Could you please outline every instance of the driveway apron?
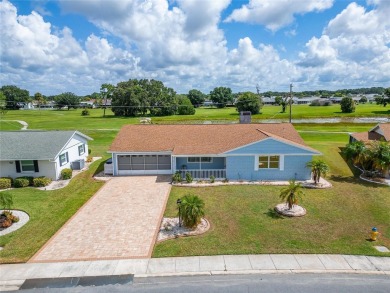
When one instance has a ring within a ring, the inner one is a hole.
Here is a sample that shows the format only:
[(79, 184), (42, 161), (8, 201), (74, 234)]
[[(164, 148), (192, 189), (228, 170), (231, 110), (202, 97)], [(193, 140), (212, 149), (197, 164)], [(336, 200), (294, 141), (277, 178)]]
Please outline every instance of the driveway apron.
[(168, 176), (133, 176), (131, 177), (113, 177), (56, 233), (29, 262), (45, 262), (64, 261), (129, 258), (150, 258), (171, 187)]

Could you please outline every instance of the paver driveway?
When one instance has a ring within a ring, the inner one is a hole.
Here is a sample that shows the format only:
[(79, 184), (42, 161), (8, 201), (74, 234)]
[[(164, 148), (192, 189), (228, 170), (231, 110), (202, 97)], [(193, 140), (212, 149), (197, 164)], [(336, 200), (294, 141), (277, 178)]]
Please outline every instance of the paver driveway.
[(169, 176), (135, 176), (133, 177), (115, 177), (111, 179), (74, 215), (48, 242), (30, 261), (35, 262), (67, 261), (80, 260), (150, 257), (170, 190)]

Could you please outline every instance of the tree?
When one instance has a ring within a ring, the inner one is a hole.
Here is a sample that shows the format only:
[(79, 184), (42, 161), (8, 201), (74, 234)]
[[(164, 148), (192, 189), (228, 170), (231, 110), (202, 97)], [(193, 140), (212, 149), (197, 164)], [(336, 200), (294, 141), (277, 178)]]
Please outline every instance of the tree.
[(233, 101), (233, 97), (231, 89), (226, 87), (215, 87), (214, 90), (210, 92), (210, 99), (216, 104), (217, 108), (225, 108), (227, 103), (232, 103)]
[(343, 97), (340, 103), (342, 113), (351, 113), (355, 112), (355, 104), (354, 100), (350, 97)]
[(351, 160), (354, 165), (358, 165), (362, 168), (364, 172), (368, 169), (371, 169), (372, 165), (369, 149), (366, 146), (362, 141), (355, 141), (351, 143), (350, 143), (344, 148), (342, 152), (345, 157), (349, 160)]
[(362, 96), (359, 101), (360, 103), (364, 104), (368, 102), (368, 100), (366, 96)]
[[(105, 117), (105, 113), (106, 109), (107, 99), (112, 96), (113, 93), (115, 89), (115, 85), (114, 87), (113, 85), (108, 83), (105, 83), (101, 85), (100, 91), (100, 95), (101, 99), (98, 103), (102, 103), (104, 105), (103, 110), (103, 117)], [(95, 96), (95, 99), (97, 100), (100, 98), (97, 96)], [(95, 94), (94, 92), (93, 96)]]
[(190, 90), (187, 96), (191, 102), (195, 107), (199, 107), (200, 106), (204, 103), (206, 95), (201, 92), (201, 91), (195, 89), (191, 89), (193, 90)]
[(204, 209), (205, 205), (204, 201), (197, 196), (191, 194), (187, 194), (181, 199), (181, 203), (178, 207), (179, 211), (179, 215), (181, 218), (185, 227), (192, 228), (196, 227), (201, 221), (201, 218), (205, 215), (205, 211)]
[(30, 98), (29, 96), (29, 92), (26, 90), (21, 89), (13, 85), (5, 85), (0, 88), (0, 91), (3, 92), (3, 93), (6, 98), (6, 108), (9, 109), (17, 109), (21, 107), (21, 103), (27, 102)]
[(313, 160), (310, 162), (308, 162), (306, 166), (310, 168), (311, 168), (312, 173), (313, 175), (313, 179), (315, 184), (318, 184), (321, 177), (322, 175), (324, 178), (329, 171), (330, 170), (328, 164), (326, 163), (322, 160)]
[(141, 112), (143, 107), (142, 100), (146, 98), (146, 93), (144, 89), (140, 85), (126, 86), (127, 81), (126, 83), (118, 83), (117, 87), (113, 93), (112, 100), (112, 110), (115, 116), (131, 116), (133, 117), (137, 115)]
[(302, 186), (299, 182), (298, 184), (295, 180), (290, 180), (289, 183), (288, 187), (284, 188), (281, 192), (279, 196), (282, 200), (286, 201), (286, 204), (288, 204), (288, 210), (292, 209), (294, 204), (297, 204), (298, 200), (298, 198), (302, 196), (303, 195)]
[(0, 91), (0, 117), (1, 117), (5, 115), (7, 111), (6, 108), (7, 103), (6, 102), (6, 98), (2, 91)]
[(179, 115), (193, 115), (195, 114), (195, 110), (194, 106), (188, 97), (184, 95), (178, 95), (178, 111), (177, 111)]
[(245, 111), (250, 111), (252, 115), (253, 114), (258, 114), (260, 111), (261, 105), (259, 97), (255, 94), (251, 92), (246, 92), (241, 94), (238, 98), (236, 102), (236, 107), (238, 112)]
[(75, 93), (69, 92), (65, 92), (55, 97), (56, 105), (57, 108), (60, 109), (66, 106), (68, 107), (68, 110), (72, 108), (77, 109), (79, 105), (80, 101), (79, 97), (74, 94)]
[(283, 100), (282, 96), (276, 96), (275, 99), (275, 104), (280, 105), (282, 105)]
[(389, 102), (390, 104), (390, 88), (386, 88), (384, 92), (384, 95), (380, 96), (381, 95), (376, 96), (375, 99), (376, 104), (381, 105), (383, 105), (385, 108)]
[(45, 105), (46, 104), (46, 100), (45, 100), (43, 95), (40, 93), (38, 92), (34, 94), (34, 100), (36, 100), (38, 104), (39, 108), (41, 105)]

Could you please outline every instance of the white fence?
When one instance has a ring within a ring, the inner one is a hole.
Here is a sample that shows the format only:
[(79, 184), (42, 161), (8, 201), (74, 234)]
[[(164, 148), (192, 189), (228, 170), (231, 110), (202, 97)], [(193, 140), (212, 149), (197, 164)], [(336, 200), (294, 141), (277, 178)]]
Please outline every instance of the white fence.
[(200, 170), (176, 170), (179, 172), (184, 179), (187, 172), (190, 173), (193, 179), (208, 179), (212, 176), (214, 176), (215, 179), (225, 179), (226, 177), (226, 169), (204, 169)]

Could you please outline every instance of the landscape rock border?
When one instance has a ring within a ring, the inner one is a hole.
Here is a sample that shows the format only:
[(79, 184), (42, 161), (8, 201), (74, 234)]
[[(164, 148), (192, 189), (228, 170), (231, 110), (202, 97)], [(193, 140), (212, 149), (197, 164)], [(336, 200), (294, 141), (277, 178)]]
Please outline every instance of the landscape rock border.
[[(173, 182), (171, 184), (178, 187), (191, 187), (195, 188), (204, 187), (223, 186), (232, 185), (262, 185), (271, 186), (269, 185), (278, 186), (285, 186), (289, 185), (289, 181), (247, 181), (243, 180), (241, 181), (231, 181), (227, 182), (217, 181), (213, 183), (208, 183), (210, 182), (205, 181), (201, 183), (195, 182), (190, 183), (184, 182), (177, 183)], [(313, 180), (301, 181), (296, 181), (302, 184), (303, 187), (307, 188), (320, 189), (324, 189), (333, 187), (331, 183), (321, 177), (319, 184), (315, 184)]]
[[(156, 242), (158, 243), (164, 241), (181, 237), (184, 237), (200, 235), (206, 232), (210, 229), (210, 224), (208, 220), (204, 218), (201, 219), (201, 223), (194, 229), (189, 229), (183, 226), (179, 227), (179, 218), (165, 218), (165, 216), (162, 220)], [(165, 229), (166, 225), (168, 225), (172, 228), (169, 229)]]
[(288, 204), (286, 203), (280, 203), (282, 204), (278, 204), (274, 209), (278, 214), (289, 217), (300, 217), (306, 215), (307, 212), (306, 209), (298, 205), (293, 205), (292, 209), (288, 209)]
[[(26, 212), (19, 210), (10, 210), (12, 213), (14, 215), (18, 217), (19, 217), (19, 221), (15, 223), (13, 223), (10, 227), (6, 228), (0, 228), (0, 237), (4, 235), (8, 234), (17, 230), (24, 226), (28, 221), (29, 221), (30, 217)], [(0, 213), (4, 212), (2, 211), (4, 210), (0, 210)]]

